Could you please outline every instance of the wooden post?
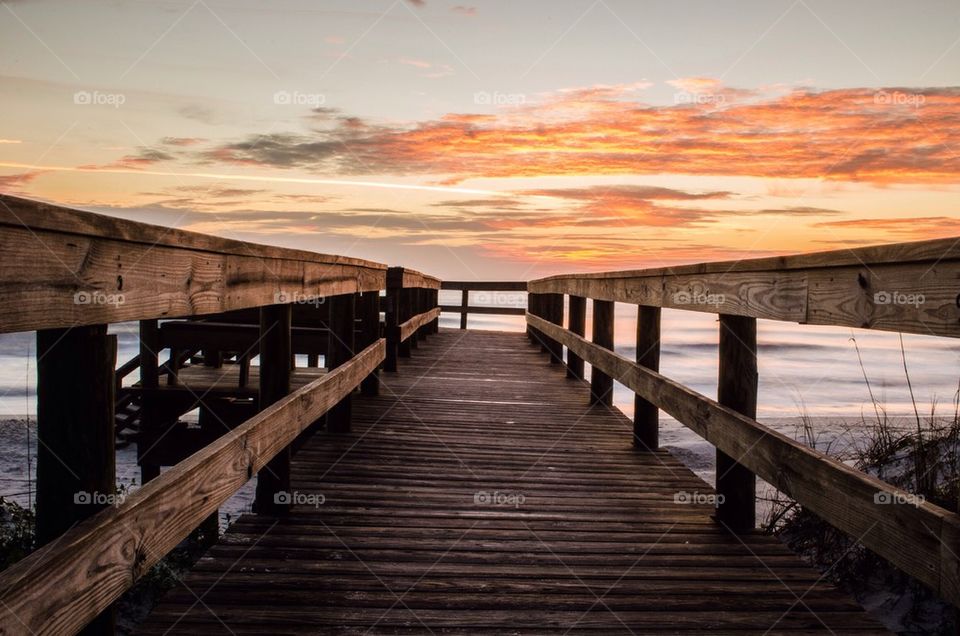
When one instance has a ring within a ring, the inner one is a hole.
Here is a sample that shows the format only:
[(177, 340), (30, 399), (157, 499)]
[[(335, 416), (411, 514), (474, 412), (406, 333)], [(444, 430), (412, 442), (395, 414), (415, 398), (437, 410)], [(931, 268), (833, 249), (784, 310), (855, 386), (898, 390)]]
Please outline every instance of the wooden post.
[[(431, 290), (430, 299), (431, 302), (430, 307), (432, 309), (439, 307), (439, 290), (434, 289)], [(431, 333), (435, 334), (439, 333), (439, 316), (431, 322)]]
[[(407, 311), (406, 315), (403, 319), (403, 322), (419, 314), (418, 289), (414, 288), (405, 288), (403, 294), (407, 299), (406, 303)], [(409, 337), (407, 341), (409, 349), (417, 349), (419, 345), (417, 331), (415, 330)]]
[[(585, 332), (586, 300), (584, 297), (570, 295), (568, 303), (568, 330), (577, 335), (583, 336)], [(568, 349), (567, 354), (567, 378), (584, 379), (584, 360)]]
[[(757, 327), (755, 318), (720, 314), (718, 403), (754, 419), (756, 412), (758, 380), (757, 365)], [(731, 457), (717, 449), (716, 474), (716, 490), (718, 497), (717, 519), (735, 531), (753, 530), (756, 523), (756, 479), (754, 474)]]
[[(290, 304), (264, 306), (260, 310), (260, 372), (259, 409), (264, 409), (288, 394), (290, 390), (291, 326), (292, 313)], [(289, 446), (279, 452), (259, 473), (253, 510), (260, 514), (283, 515), (289, 512), (289, 496), (285, 497), (280, 493), (290, 494), (290, 462), (291, 450)]]
[[(398, 326), (411, 318), (413, 314), (412, 313), (411, 301), (409, 288), (400, 288), (397, 295), (398, 301), (397, 318)], [(413, 338), (408, 338), (404, 341), (398, 343), (398, 353), (399, 357), (408, 358), (411, 354), (411, 349), (413, 346)], [(399, 331), (398, 333), (398, 342), (399, 340)]]
[[(348, 362), (353, 357), (355, 348), (355, 333), (354, 329), (356, 312), (356, 294), (345, 294), (329, 297), (328, 302), (330, 313), (328, 321), (329, 334), (326, 357), (326, 366), (328, 370), (332, 370)], [(346, 432), (350, 430), (351, 420), (351, 397), (348, 395), (330, 410), (326, 415), (327, 430), (334, 433)]]
[[(364, 349), (380, 338), (380, 291), (363, 292), (360, 296), (361, 334), (357, 346), (358, 351)], [(361, 382), (361, 394), (368, 396), (375, 396), (379, 394), (379, 379), (378, 370), (375, 370)]]
[[(36, 541), (38, 547), (48, 544), (77, 523), (116, 501), (115, 440), (115, 398), (116, 336), (107, 334), (107, 324), (37, 331), (37, 446)], [(87, 634), (113, 634), (115, 620), (112, 606), (94, 619), (83, 632)]]
[(400, 317), (400, 293), (402, 289), (403, 267), (390, 267), (387, 271), (387, 289), (384, 308), (385, 318), (386, 355), (383, 367), (385, 371), (392, 372), (397, 371), (397, 359), (399, 355), (399, 325), (402, 321)]
[[(530, 293), (528, 296), (529, 313), (539, 317), (543, 317), (543, 294), (535, 293)], [(528, 334), (532, 343), (541, 346), (541, 351), (545, 351), (544, 338), (543, 334), (537, 329), (532, 327), (528, 329)]]
[[(660, 333), (661, 311), (659, 307), (640, 305), (638, 309), (636, 347), (636, 360), (639, 365), (658, 372), (660, 356)], [(643, 450), (657, 450), (659, 446), (659, 411), (656, 406), (635, 394), (634, 405), (634, 446)]]
[(460, 329), (467, 329), (469, 300), (469, 290), (467, 289), (462, 290), (461, 301)]
[[(556, 325), (563, 326), (563, 294), (553, 293), (543, 295), (546, 305), (545, 318)], [(547, 337), (546, 342), (547, 349), (550, 356), (550, 362), (553, 364), (563, 364), (563, 345), (558, 341)]]
[[(614, 345), (614, 302), (593, 299), (592, 338), (593, 343), (613, 351)], [(613, 381), (611, 377), (592, 366), (591, 379), (591, 404), (600, 404), (612, 407), (613, 397)]]
[[(427, 305), (427, 298), (426, 294), (427, 290), (423, 288), (418, 288), (414, 290), (415, 304), (414, 302), (415, 309), (414, 314), (417, 315), (426, 311)], [(427, 334), (427, 329), (426, 325), (421, 325), (415, 332), (415, 337), (420, 341), (426, 340)]]
[(150, 448), (159, 424), (157, 417), (158, 406), (156, 402), (158, 396), (153, 390), (159, 388), (159, 352), (161, 345), (158, 320), (142, 320), (139, 325), (140, 386), (148, 391), (142, 392), (140, 407), (140, 431), (137, 447), (141, 476), (141, 484), (145, 484), (160, 474), (160, 466), (147, 461), (140, 461), (139, 455)]

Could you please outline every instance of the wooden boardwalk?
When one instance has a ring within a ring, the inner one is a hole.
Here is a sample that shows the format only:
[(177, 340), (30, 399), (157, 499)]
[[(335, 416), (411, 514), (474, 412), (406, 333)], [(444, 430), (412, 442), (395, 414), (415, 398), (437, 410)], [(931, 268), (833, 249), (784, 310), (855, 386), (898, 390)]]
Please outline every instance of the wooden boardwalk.
[(755, 532), (733, 536), (713, 521), (711, 504), (675, 503), (676, 494), (705, 495), (714, 492), (668, 452), (642, 453), (631, 448), (632, 421), (605, 406), (588, 407), (588, 384), (569, 378), (521, 334), (441, 329), (400, 362), (399, 373), (382, 373), (380, 397), (354, 397), (352, 432), (338, 435), (316, 434), (293, 456), (292, 489), (297, 495), (324, 495), (323, 505), (299, 504), (286, 519), (247, 515), (238, 520), (175, 590), (167, 594), (141, 627), (141, 633), (266, 634), (337, 633), (701, 633), (885, 633), (863, 610), (775, 539)]

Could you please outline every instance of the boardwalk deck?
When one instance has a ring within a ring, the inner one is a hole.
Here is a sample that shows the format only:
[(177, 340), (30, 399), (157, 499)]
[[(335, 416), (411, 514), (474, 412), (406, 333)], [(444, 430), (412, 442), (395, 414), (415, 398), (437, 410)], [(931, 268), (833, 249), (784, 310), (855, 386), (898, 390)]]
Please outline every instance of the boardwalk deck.
[(399, 373), (383, 373), (380, 397), (355, 397), (353, 430), (347, 434), (314, 436), (294, 455), (292, 487), (298, 493), (324, 495), (323, 506), (297, 505), (287, 519), (248, 515), (237, 521), (176, 589), (167, 594), (140, 628), (141, 633), (508, 633), (715, 633), (884, 633), (858, 606), (774, 539), (756, 532), (733, 536), (716, 525), (709, 505), (674, 503), (676, 492), (710, 494), (710, 488), (667, 452), (641, 453), (631, 447), (632, 422), (603, 406), (588, 407), (588, 385), (569, 378), (521, 334), (443, 330), (400, 363)]

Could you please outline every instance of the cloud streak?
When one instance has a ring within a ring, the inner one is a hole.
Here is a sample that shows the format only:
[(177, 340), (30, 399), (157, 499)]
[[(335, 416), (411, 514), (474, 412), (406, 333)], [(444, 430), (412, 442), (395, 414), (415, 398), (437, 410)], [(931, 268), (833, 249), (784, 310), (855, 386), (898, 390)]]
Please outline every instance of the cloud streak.
[(692, 102), (658, 106), (638, 102), (635, 93), (646, 84), (592, 87), (559, 91), (538, 101), (492, 114), (457, 113), (404, 128), (379, 125), (355, 118), (341, 118), (331, 127), (304, 133), (259, 135), (204, 151), (202, 160), (351, 174), (434, 175), (450, 183), (481, 177), (509, 177), (672, 174), (793, 178), (819, 178), (877, 183), (951, 183), (960, 175), (960, 88), (813, 91), (800, 89), (770, 99), (751, 91), (719, 88), (708, 81), (692, 79), (676, 85), (702, 96), (708, 89), (724, 96), (722, 102), (692, 98)]

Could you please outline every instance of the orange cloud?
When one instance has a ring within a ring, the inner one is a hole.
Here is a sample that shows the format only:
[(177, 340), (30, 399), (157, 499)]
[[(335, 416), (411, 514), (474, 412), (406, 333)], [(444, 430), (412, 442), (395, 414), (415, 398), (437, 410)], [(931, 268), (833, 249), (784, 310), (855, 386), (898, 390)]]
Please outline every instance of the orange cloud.
[[(205, 153), (206, 160), (312, 169), (344, 173), (434, 174), (451, 183), (477, 177), (526, 177), (552, 175), (673, 174), (835, 179), (879, 183), (952, 183), (960, 174), (960, 88), (813, 91), (799, 90), (774, 98), (763, 98), (749, 91), (725, 89), (723, 103), (694, 101), (658, 107), (638, 102), (634, 95), (645, 83), (626, 86), (601, 86), (561, 91), (537, 103), (525, 99), (517, 106), (492, 115), (454, 114), (409, 128), (390, 128), (359, 120), (309, 134), (278, 133), (222, 145)], [(678, 85), (699, 90), (717, 87), (711, 80), (697, 79)]]

